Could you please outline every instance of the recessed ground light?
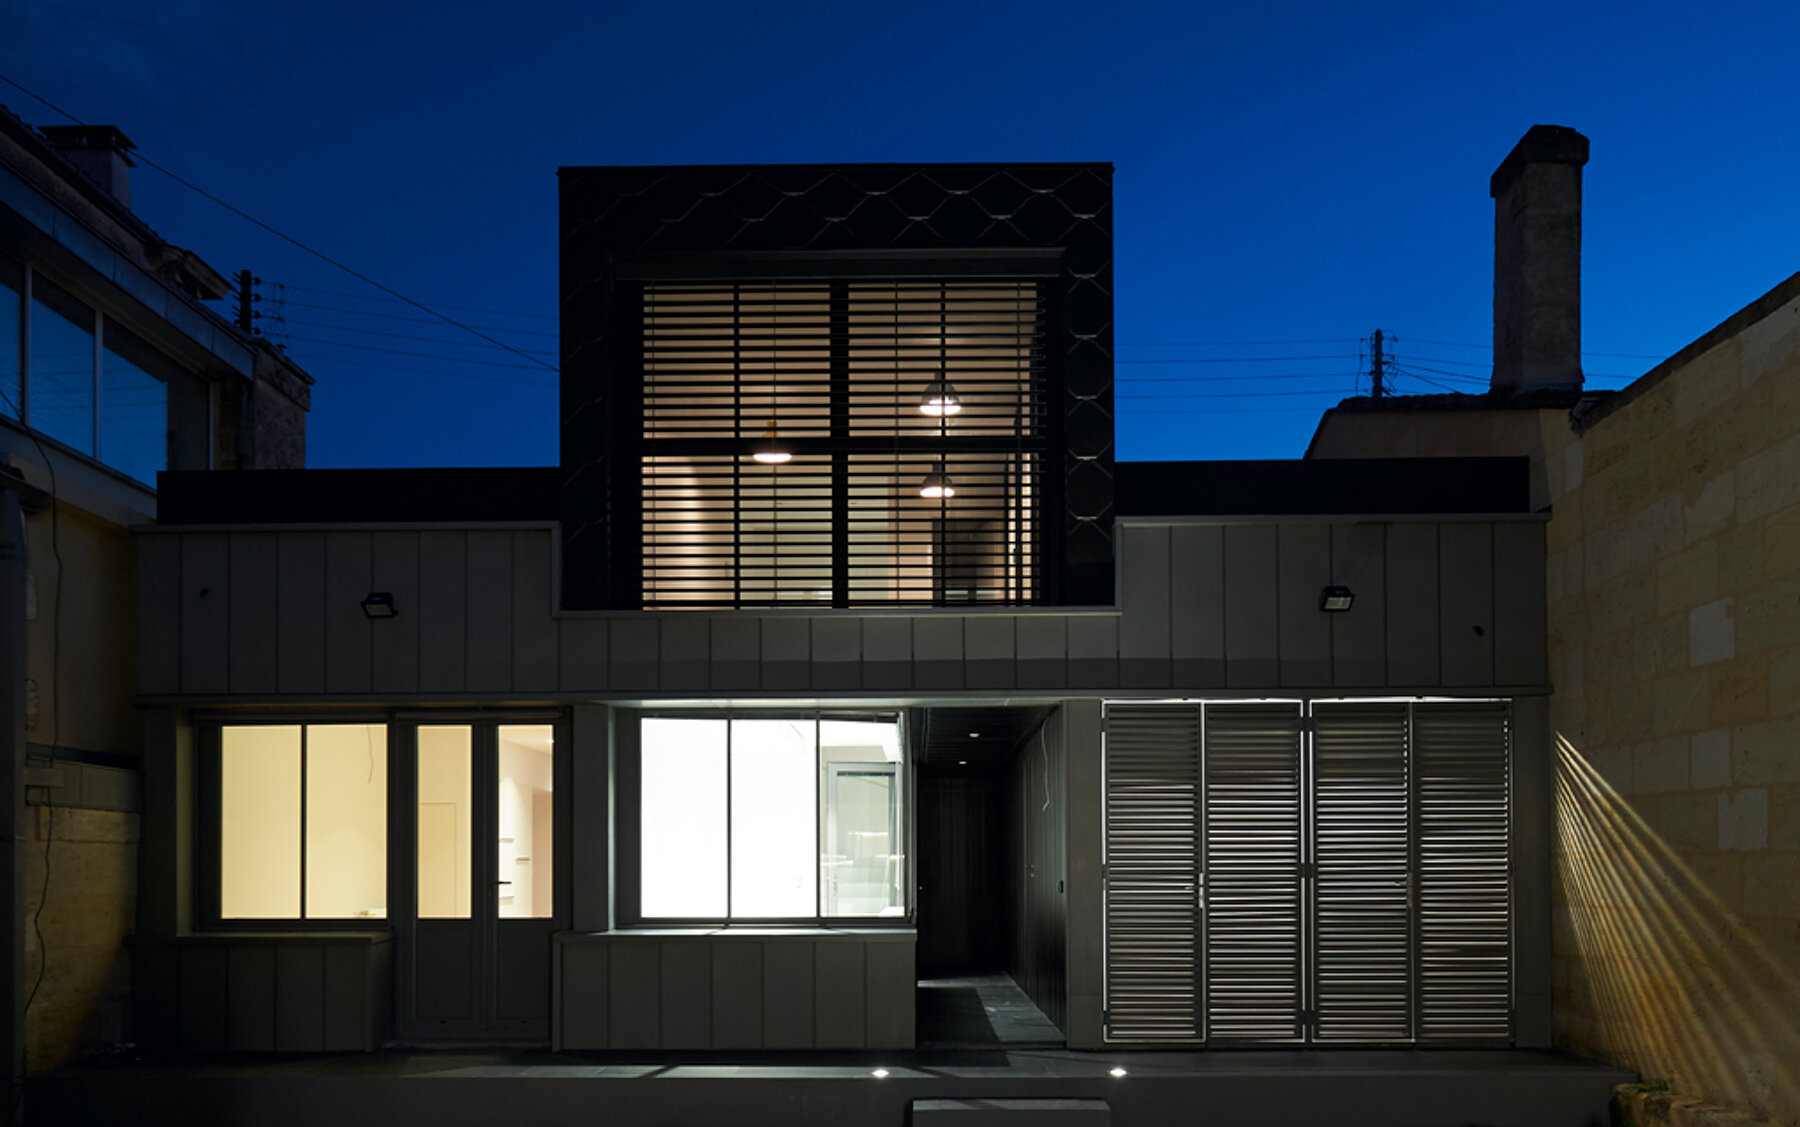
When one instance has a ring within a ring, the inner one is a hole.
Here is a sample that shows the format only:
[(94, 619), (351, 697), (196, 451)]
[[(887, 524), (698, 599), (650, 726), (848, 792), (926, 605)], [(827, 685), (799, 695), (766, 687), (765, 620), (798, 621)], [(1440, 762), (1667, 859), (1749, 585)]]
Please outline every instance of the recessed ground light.
[(969, 738), (979, 738), (981, 733), (972, 731), (969, 734)]
[(1116, 1066), (1110, 1070), (1110, 1075), (1116, 1078), (1120, 1078), (1127, 1075), (1127, 1071), (1122, 1067)]
[(874, 1069), (871, 1075), (876, 1078), (885, 1078), (889, 1076), (889, 1071), (883, 1068)]
[(959, 765), (967, 765), (968, 760), (959, 760)]

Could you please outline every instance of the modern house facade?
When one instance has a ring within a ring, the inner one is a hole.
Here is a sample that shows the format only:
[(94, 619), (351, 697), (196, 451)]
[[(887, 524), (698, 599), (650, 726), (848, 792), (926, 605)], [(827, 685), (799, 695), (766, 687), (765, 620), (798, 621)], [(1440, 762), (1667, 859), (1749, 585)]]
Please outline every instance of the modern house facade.
[(1394, 462), (1117, 464), (1112, 453), (1111, 167), (1074, 164), (564, 169), (562, 465), (547, 469), (163, 474), (160, 521), (135, 537), (146, 785), (132, 987), (140, 1045), (159, 1052), (326, 1050), (478, 1042), (603, 1051), (907, 1050), (931, 1038), (915, 1021), (920, 978), (984, 971), (1009, 973), (1074, 1050), (1340, 1045), (1546, 1047), (1551, 1039), (1549, 686), (1543, 629), (1544, 530), (1523, 457)]
[(130, 1039), (130, 990), (120, 946), (134, 926), (144, 716), (138, 709), (135, 553), (130, 529), (155, 519), (158, 472), (302, 466), (310, 378), (279, 352), (218, 316), (205, 303), (225, 296), (228, 283), (197, 256), (162, 239), (130, 209), (131, 142), (113, 126), (32, 127), (0, 108), (0, 482), (4, 637), (0, 640), (6, 803), (0, 828), (0, 898), (6, 906), (3, 1048), (14, 1098), (21, 1075)]

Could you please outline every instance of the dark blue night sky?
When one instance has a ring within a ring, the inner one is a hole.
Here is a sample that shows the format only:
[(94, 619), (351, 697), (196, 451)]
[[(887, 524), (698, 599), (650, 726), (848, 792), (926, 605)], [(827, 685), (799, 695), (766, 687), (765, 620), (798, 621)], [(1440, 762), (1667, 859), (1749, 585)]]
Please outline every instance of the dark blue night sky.
[[(1399, 391), (1481, 390), (1490, 340), (1492, 221), (1487, 176), (1531, 123), (1569, 124), (1587, 133), (1584, 296), (1590, 386), (1617, 388), (1800, 268), (1800, 115), (1793, 109), (1800, 11), (1788, 3), (1730, 7), (1654, 4), (1363, 5), (841, 4), (226, 3), (204, 0), (28, 2), (0, 8), (0, 72), (87, 122), (118, 124), (146, 156), (305, 244), (553, 366), (556, 346), (556, 167), (586, 164), (1103, 160), (1115, 163), (1120, 458), (1298, 457), (1321, 410), (1357, 389), (1363, 338), (1378, 327), (1398, 336)], [(154, 228), (229, 274), (245, 267), (285, 287), (285, 322), (263, 322), (317, 378), (309, 446), (312, 466), (549, 464), (556, 461), (555, 371), (429, 319), (142, 166), (133, 174), (134, 207)], [(33, 125), (66, 120), (9, 86), (0, 101)]]

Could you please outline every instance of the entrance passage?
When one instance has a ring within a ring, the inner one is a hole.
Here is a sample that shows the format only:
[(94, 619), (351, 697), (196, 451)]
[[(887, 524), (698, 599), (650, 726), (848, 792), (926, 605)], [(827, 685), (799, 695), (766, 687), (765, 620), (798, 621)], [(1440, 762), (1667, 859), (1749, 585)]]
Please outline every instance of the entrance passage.
[(1495, 701), (1108, 703), (1105, 713), (1106, 1034), (1119, 1042), (1507, 1044), (1512, 1037), (1509, 760), (1509, 706)]

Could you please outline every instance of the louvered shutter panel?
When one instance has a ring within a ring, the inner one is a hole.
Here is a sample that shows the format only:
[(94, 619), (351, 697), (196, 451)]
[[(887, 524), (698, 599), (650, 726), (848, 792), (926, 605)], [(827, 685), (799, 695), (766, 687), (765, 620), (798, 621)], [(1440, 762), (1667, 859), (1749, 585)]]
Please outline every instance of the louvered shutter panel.
[(1405, 703), (1331, 703), (1314, 705), (1312, 791), (1315, 874), (1313, 893), (1315, 1039), (1323, 1041), (1362, 1042), (1402, 1041), (1412, 1037), (1411, 920), (1408, 890), (1410, 863), (1410, 791), (1407, 754), (1409, 709)]
[(1199, 707), (1194, 705), (1108, 705), (1105, 738), (1107, 1035), (1112, 1040), (1195, 1039), (1200, 1036), (1198, 867)]
[(1205, 711), (1205, 863), (1207, 1023), (1209, 1040), (1293, 1040), (1302, 1037), (1302, 809), (1301, 716), (1298, 704), (1209, 704)]
[(1508, 789), (1510, 740), (1508, 707), (1504, 702), (1433, 703), (1415, 705), (1415, 770), (1417, 777), (1419, 964), (1420, 981), (1419, 1040), (1431, 1042), (1506, 1042), (1511, 1036), (1509, 817)]

